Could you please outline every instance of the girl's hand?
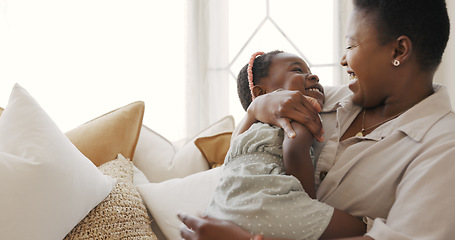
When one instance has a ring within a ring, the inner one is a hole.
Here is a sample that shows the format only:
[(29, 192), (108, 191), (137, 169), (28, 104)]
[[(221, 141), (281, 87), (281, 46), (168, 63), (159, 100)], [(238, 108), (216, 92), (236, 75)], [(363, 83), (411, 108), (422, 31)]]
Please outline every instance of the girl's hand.
[(236, 225), (228, 221), (222, 220), (206, 217), (197, 217), (188, 215), (184, 213), (179, 213), (178, 216), (181, 221), (187, 226), (182, 228), (181, 229), (181, 235), (183, 239), (190, 240), (211, 240), (215, 239), (220, 240), (230, 240), (234, 239), (239, 240), (249, 240), (252, 235), (243, 229)]
[(248, 109), (248, 115), (257, 120), (266, 123), (283, 128), (287, 135), (292, 138), (296, 135), (290, 123), (292, 121), (298, 122), (306, 127), (318, 141), (323, 141), (322, 135), (323, 131), (321, 122), (318, 113), (321, 109), (313, 106), (303, 94), (298, 91), (283, 90), (262, 95), (258, 97), (253, 101)]

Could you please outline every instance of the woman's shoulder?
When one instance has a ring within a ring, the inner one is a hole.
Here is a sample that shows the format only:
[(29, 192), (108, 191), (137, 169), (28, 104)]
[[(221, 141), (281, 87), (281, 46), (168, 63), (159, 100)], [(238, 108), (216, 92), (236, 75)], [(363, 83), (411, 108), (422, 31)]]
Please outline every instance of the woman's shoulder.
[(325, 98), (324, 105), (324, 109), (332, 109), (334, 105), (341, 101), (341, 100), (345, 98), (352, 93), (348, 87), (348, 85), (337, 85), (333, 86), (324, 86), (324, 92)]

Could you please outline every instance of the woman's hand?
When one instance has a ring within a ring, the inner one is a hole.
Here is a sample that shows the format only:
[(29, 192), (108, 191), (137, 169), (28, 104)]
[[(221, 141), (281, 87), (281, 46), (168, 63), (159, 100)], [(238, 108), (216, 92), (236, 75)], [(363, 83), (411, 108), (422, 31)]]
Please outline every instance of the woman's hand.
[(183, 239), (190, 240), (211, 240), (215, 239), (220, 240), (230, 240), (234, 239), (241, 240), (248, 240), (253, 236), (243, 229), (236, 225), (228, 221), (222, 220), (206, 217), (197, 217), (188, 215), (184, 213), (179, 213), (178, 215), (179, 219), (188, 227), (181, 228), (181, 235)]
[(298, 122), (306, 127), (318, 141), (323, 141), (322, 134), (323, 133), (322, 126), (318, 113), (320, 108), (316, 109), (300, 91), (288, 91), (284, 90), (262, 95), (258, 97), (253, 101), (248, 109), (248, 115), (256, 120), (283, 128), (290, 138), (294, 137), (295, 133), (290, 123), (292, 121)]

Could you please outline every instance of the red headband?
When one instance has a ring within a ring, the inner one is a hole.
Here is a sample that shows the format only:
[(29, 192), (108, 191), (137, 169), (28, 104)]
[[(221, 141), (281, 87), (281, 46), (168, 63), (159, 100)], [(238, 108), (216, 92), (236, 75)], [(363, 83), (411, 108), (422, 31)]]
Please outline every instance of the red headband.
[(249, 87), (251, 92), (252, 99), (254, 99), (255, 98), (253, 92), (254, 83), (253, 82), (253, 74), (252, 70), (254, 62), (256, 57), (261, 55), (265, 53), (263, 52), (255, 52), (251, 57), (249, 61), (247, 70), (248, 76)]

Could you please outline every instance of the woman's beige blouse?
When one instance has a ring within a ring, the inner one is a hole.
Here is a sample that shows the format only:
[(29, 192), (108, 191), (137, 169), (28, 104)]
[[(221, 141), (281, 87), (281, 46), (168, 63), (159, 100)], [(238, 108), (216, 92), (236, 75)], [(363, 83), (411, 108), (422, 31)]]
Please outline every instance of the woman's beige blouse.
[(339, 142), (341, 136), (362, 109), (351, 102), (351, 94), (347, 86), (326, 88), (327, 99), (321, 116), (323, 121), (325, 142), (314, 145), (317, 160), (315, 176), (318, 187), (317, 196), (319, 200), (357, 216), (371, 218), (368, 235), (375, 239), (452, 239), (455, 235), (455, 156), (455, 118), (446, 87), (435, 85), (435, 93), (413, 107), (397, 118), (382, 125), (364, 137), (355, 137)]

